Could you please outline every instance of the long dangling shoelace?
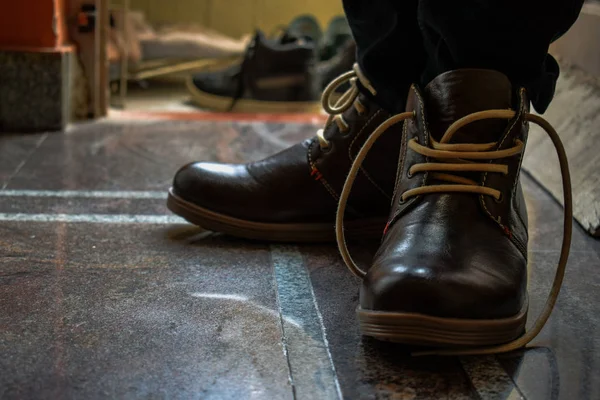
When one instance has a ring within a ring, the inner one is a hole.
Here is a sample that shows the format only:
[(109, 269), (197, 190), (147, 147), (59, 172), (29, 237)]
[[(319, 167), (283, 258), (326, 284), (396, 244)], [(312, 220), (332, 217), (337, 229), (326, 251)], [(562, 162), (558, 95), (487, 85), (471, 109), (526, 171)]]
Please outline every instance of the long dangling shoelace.
[[(345, 73), (336, 78), (324, 89), (321, 100), (323, 108), (329, 115), (324, 128), (317, 131), (317, 138), (321, 149), (327, 151), (330, 146), (330, 142), (323, 134), (332, 123), (336, 123), (341, 133), (344, 134), (348, 132), (350, 127), (341, 114), (347, 110), (353, 105), (360, 116), (365, 114), (366, 108), (360, 101), (358, 97), (359, 91), (356, 83), (359, 79), (361, 84), (374, 95), (377, 94), (375, 90), (359, 68), (358, 64), (355, 64), (352, 70)], [(336, 89), (347, 82), (350, 82), (350, 87), (333, 105), (332, 102)]]
[[(401, 202), (411, 197), (433, 193), (463, 192), (491, 196), (500, 201), (501, 192), (492, 188), (485, 187), (472, 180), (448, 173), (448, 172), (467, 171), (489, 173), (508, 173), (508, 166), (494, 163), (477, 163), (476, 160), (494, 160), (518, 154), (524, 151), (524, 143), (517, 139), (513, 147), (503, 150), (493, 150), (498, 143), (474, 144), (453, 144), (449, 143), (455, 133), (464, 126), (476, 121), (488, 119), (504, 119), (509, 120), (517, 116), (514, 110), (488, 110), (469, 114), (450, 125), (439, 142), (432, 139), (429, 147), (419, 144), (415, 138), (408, 142), (408, 147), (413, 151), (441, 162), (429, 162), (413, 165), (408, 173), (427, 172), (444, 184), (433, 184), (408, 190), (401, 194)], [(563, 280), (570, 248), (572, 229), (572, 197), (570, 176), (566, 153), (558, 135), (549, 122), (537, 115), (526, 113), (523, 118), (540, 126), (548, 135), (552, 141), (558, 156), (561, 171), (564, 205), (563, 240), (559, 259), (554, 280), (544, 307), (531, 329), (522, 336), (511, 342), (494, 346), (464, 349), (436, 350), (416, 353), (413, 355), (459, 355), (490, 354), (508, 352), (525, 346), (535, 338), (545, 325), (555, 305)], [(346, 180), (340, 198), (336, 218), (336, 238), (341, 255), (348, 268), (358, 277), (363, 278), (367, 273), (358, 267), (349, 253), (345, 239), (343, 221), (347, 202), (355, 179), (366, 156), (373, 145), (386, 130), (393, 125), (415, 117), (413, 112), (405, 112), (390, 118), (381, 124), (369, 137), (357, 155)], [(453, 162), (443, 162), (449, 159)]]

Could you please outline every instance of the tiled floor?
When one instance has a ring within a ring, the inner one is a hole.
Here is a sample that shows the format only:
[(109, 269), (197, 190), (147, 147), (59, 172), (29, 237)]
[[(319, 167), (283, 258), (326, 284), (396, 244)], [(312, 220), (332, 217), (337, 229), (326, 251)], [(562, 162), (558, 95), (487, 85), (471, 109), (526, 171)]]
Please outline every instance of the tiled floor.
[[(0, 137), (0, 363), (0, 399), (56, 398), (63, 399), (129, 398), (332, 399), (341, 397), (351, 399), (600, 399), (600, 244), (576, 226), (567, 277), (556, 308), (546, 328), (529, 349), (503, 355), (479, 357), (411, 357), (403, 347), (360, 338), (355, 319), (358, 282), (345, 269), (333, 245), (281, 245), (247, 241), (205, 232), (170, 215), (164, 205), (166, 190), (177, 167), (190, 160), (205, 159), (235, 162), (260, 158), (315, 132), (315, 126), (293, 123), (178, 121), (83, 125), (62, 133)], [(561, 209), (535, 182), (523, 177), (530, 212), (531, 316), (541, 310), (553, 274), (561, 237)], [(354, 250), (367, 259), (375, 244), (354, 244)]]

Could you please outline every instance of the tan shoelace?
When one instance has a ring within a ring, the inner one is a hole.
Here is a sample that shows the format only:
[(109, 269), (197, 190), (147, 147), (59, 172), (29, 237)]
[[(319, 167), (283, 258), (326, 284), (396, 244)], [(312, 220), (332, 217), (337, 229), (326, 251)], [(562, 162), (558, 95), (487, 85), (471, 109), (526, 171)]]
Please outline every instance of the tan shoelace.
[[(359, 68), (358, 64), (354, 64), (353, 69), (341, 75), (331, 82), (325, 89), (321, 99), (323, 108), (329, 115), (324, 128), (317, 131), (317, 139), (322, 150), (327, 150), (330, 146), (329, 140), (325, 138), (324, 133), (327, 128), (335, 121), (340, 131), (344, 134), (348, 132), (350, 127), (341, 114), (353, 106), (361, 116), (366, 112), (366, 108), (360, 101), (358, 97), (359, 93), (356, 83), (357, 79), (360, 80), (361, 84), (374, 95), (377, 94), (375, 90)], [(347, 82), (350, 82), (350, 88), (333, 104), (330, 103), (337, 88)]]
[[(491, 196), (500, 200), (501, 193), (497, 190), (479, 185), (475, 181), (446, 173), (460, 171), (502, 173), (507, 174), (508, 166), (499, 164), (476, 163), (469, 160), (492, 160), (511, 156), (524, 151), (524, 144), (517, 139), (514, 147), (504, 150), (492, 150), (497, 143), (477, 144), (452, 144), (448, 143), (456, 132), (462, 127), (475, 121), (486, 119), (512, 119), (517, 114), (511, 110), (488, 110), (470, 114), (456, 121), (447, 129), (440, 142), (431, 141), (431, 147), (422, 146), (414, 139), (409, 142), (409, 148), (425, 156), (443, 161), (438, 163), (429, 162), (414, 165), (408, 173), (430, 172), (434, 178), (445, 183), (410, 189), (401, 195), (401, 202), (410, 197), (432, 193), (465, 192)], [(460, 349), (436, 350), (416, 353), (413, 355), (466, 355), (502, 353), (518, 349), (526, 345), (538, 335), (548, 319), (556, 302), (564, 276), (570, 248), (572, 229), (572, 197), (570, 176), (566, 153), (558, 135), (552, 126), (544, 119), (537, 115), (526, 113), (523, 118), (540, 126), (548, 134), (554, 145), (557, 153), (561, 170), (564, 205), (563, 239), (560, 256), (554, 280), (544, 308), (530, 330), (519, 338), (509, 343), (487, 347)], [(350, 170), (340, 197), (336, 218), (336, 238), (341, 255), (348, 268), (358, 277), (363, 278), (367, 273), (358, 267), (349, 253), (345, 239), (343, 222), (346, 205), (355, 179), (366, 156), (373, 145), (386, 130), (393, 125), (415, 117), (413, 112), (405, 112), (390, 118), (381, 124), (369, 137), (357, 155)], [(451, 159), (452, 163), (443, 162)]]

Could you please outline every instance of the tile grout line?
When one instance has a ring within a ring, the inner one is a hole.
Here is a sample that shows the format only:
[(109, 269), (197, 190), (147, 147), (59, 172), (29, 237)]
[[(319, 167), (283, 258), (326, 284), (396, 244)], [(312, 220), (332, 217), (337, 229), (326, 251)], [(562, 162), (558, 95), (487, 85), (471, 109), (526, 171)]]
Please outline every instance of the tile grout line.
[(292, 395), (293, 399), (296, 399), (296, 392), (293, 377), (286, 336), (284, 324), (284, 319), (280, 299), (279, 290), (279, 286), (277, 282), (276, 266), (275, 262), (273, 258), (273, 253), (271, 248), (269, 254), (271, 259), (271, 263), (273, 268), (273, 279), (275, 288), (276, 296), (276, 303), (278, 308), (282, 348), (288, 369), (288, 380), (291, 386)]
[(160, 225), (171, 224), (189, 224), (182, 218), (171, 215), (147, 215), (125, 214), (53, 214), (39, 213), (35, 214), (23, 213), (0, 213), (0, 221), (15, 222), (55, 222), (78, 223), (94, 223), (117, 224), (156, 224)]
[[(317, 305), (308, 270), (301, 254), (297, 246), (277, 245), (271, 245), (271, 258), (273, 263), (277, 290), (278, 302), (282, 318), (282, 326), (288, 348), (288, 357), (290, 370), (294, 380), (295, 395), (304, 398), (312, 398), (341, 399), (342, 396), (338, 379), (327, 340), (323, 320)], [(293, 325), (286, 321), (296, 321)]]
[(308, 284), (313, 302), (319, 323), (321, 327), (322, 337), (328, 357), (333, 374), (337, 393), (339, 399), (343, 399), (343, 397), (336, 370), (331, 353), (323, 318), (318, 305), (311, 280), (310, 279), (310, 274), (307, 268), (305, 263), (303, 263), (304, 270), (305, 270), (308, 277)]
[(13, 178), (18, 174), (32, 156), (41, 146), (44, 141), (45, 141), (49, 134), (45, 132), (38, 141), (35, 146), (25, 157), (3, 184), (0, 190), (4, 190), (8, 185)]
[(0, 192), (0, 197), (16, 197), (65, 198), (74, 198), (125, 199), (159, 199), (163, 200), (167, 198), (167, 191), (114, 191), (92, 190), (10, 190), (2, 189)]

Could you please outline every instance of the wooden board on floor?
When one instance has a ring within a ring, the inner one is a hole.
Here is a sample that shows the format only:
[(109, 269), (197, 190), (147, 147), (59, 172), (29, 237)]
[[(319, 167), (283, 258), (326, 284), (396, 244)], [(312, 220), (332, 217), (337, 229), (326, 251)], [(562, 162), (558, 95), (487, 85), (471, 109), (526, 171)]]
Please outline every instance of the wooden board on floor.
[[(557, 84), (555, 97), (549, 108), (543, 116), (551, 123), (560, 135), (569, 159), (572, 184), (574, 217), (592, 235), (600, 237), (600, 80), (593, 78), (578, 68), (562, 65), (561, 76)], [(553, 144), (544, 132), (532, 123), (523, 168), (528, 172), (562, 203), (562, 187), (560, 171)]]

